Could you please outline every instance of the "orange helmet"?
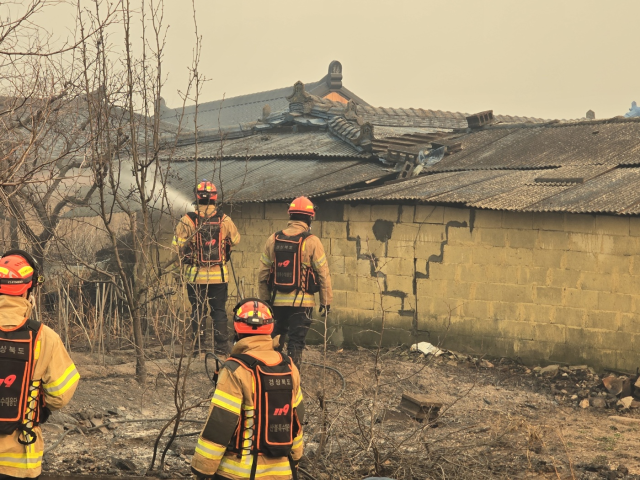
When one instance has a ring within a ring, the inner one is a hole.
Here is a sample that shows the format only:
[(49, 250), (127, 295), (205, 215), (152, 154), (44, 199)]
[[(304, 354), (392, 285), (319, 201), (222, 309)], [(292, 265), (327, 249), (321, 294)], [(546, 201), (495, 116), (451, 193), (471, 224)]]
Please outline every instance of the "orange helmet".
[(234, 328), (237, 334), (254, 335), (270, 335), (274, 329), (274, 322), (273, 313), (271, 307), (265, 302), (256, 298), (247, 298), (238, 303), (234, 309)]
[(217, 191), (216, 187), (213, 183), (209, 182), (204, 178), (196, 187), (196, 195), (198, 200), (210, 200), (217, 201)]
[[(0, 259), (0, 294), (19, 296), (30, 291), (42, 281), (38, 274), (38, 265), (34, 258), (28, 253), (21, 250), (12, 250), (5, 253)], [(34, 283), (34, 276), (37, 281)]]
[(309, 215), (313, 218), (315, 215), (315, 207), (313, 203), (306, 197), (302, 196), (297, 198), (293, 200), (289, 207), (288, 212), (290, 214), (302, 214)]

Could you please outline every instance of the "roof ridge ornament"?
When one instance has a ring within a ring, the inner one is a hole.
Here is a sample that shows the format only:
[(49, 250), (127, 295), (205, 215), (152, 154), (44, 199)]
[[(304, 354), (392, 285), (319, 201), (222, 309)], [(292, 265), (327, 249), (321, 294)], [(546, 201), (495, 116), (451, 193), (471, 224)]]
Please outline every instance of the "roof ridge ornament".
[(289, 112), (303, 113), (307, 114), (310, 113), (315, 103), (313, 96), (305, 91), (305, 84), (298, 80), (293, 87), (293, 94), (285, 98), (289, 103)]
[(357, 108), (358, 106), (356, 102), (352, 100), (349, 100), (345, 107), (343, 115), (346, 119), (352, 121), (356, 121), (360, 124), (362, 124), (362, 117), (358, 113)]
[(342, 87), (342, 66), (340, 62), (335, 60), (330, 63), (326, 80), (327, 85), (330, 90), (340, 90)]

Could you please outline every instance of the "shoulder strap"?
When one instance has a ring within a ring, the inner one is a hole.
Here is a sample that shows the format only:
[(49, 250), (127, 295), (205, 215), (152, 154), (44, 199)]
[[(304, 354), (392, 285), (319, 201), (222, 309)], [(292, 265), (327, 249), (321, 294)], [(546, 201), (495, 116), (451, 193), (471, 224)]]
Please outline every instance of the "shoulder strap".
[(243, 364), (250, 368), (250, 369), (255, 370), (255, 367), (259, 365), (266, 365), (256, 358), (252, 356), (245, 354), (233, 354), (228, 358), (232, 358), (239, 361)]
[(42, 323), (37, 321), (33, 319), (29, 319), (25, 324), (23, 328), (31, 330), (35, 332), (38, 332), (42, 326)]
[(198, 214), (195, 212), (187, 212), (186, 215), (191, 220), (194, 225), (197, 225)]

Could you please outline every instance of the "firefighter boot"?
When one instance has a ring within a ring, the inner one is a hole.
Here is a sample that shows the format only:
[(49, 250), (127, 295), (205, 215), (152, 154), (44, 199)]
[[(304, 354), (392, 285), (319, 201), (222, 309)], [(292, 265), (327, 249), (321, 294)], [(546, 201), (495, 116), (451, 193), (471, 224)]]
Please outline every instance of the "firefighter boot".
[(301, 370), (302, 354), (302, 350), (296, 349), (289, 349), (288, 354), (291, 358), (293, 362), (298, 369), (299, 372)]

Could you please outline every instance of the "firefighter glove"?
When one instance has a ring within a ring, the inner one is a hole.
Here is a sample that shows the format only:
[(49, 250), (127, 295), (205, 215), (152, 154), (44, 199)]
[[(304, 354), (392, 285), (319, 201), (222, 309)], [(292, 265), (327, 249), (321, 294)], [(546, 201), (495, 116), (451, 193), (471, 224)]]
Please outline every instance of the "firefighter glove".
[(331, 309), (331, 306), (329, 305), (320, 305), (319, 309), (319, 313), (321, 313), (322, 314), (326, 309), (326, 314), (329, 314)]

